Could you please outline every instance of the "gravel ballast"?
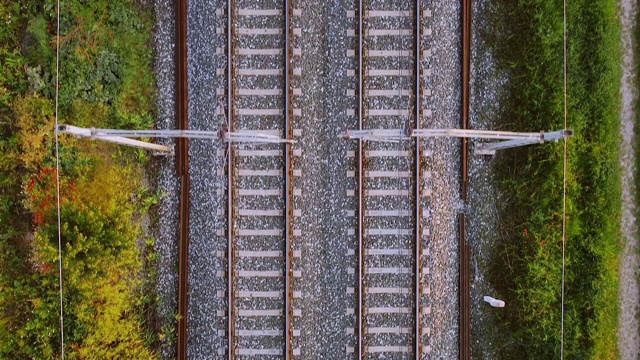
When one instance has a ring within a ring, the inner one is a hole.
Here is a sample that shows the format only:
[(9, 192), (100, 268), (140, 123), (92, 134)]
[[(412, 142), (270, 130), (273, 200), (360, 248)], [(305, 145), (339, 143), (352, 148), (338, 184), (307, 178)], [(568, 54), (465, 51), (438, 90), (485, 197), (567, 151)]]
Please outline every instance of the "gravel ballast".
[[(162, 325), (167, 329), (175, 325), (175, 315), (177, 307), (177, 274), (178, 248), (177, 243), (179, 196), (179, 183), (175, 171), (176, 165), (174, 156), (157, 157), (153, 160), (159, 168), (158, 191), (161, 195), (157, 215), (157, 226), (155, 250), (158, 255), (158, 267), (157, 290), (160, 299), (158, 307)], [(154, 5), (154, 13), (156, 21), (154, 36), (155, 69), (157, 93), (158, 97), (157, 104), (156, 125), (157, 129), (175, 129), (175, 66), (174, 62), (175, 20), (173, 1), (165, 0), (155, 0)], [(175, 344), (169, 342), (169, 336), (162, 343), (160, 350), (163, 358), (175, 358)], [(158, 143), (170, 145), (174, 144), (174, 140), (158, 139)]]
[[(353, 116), (347, 116), (347, 110), (355, 108), (354, 99), (345, 96), (347, 90), (355, 88), (355, 79), (347, 76), (347, 70), (354, 69), (354, 60), (346, 57), (347, 50), (353, 48), (353, 37), (349, 38), (346, 31), (356, 23), (346, 13), (357, 5), (354, 1), (325, 2), (318, 0), (293, 1), (303, 14), (292, 19), (292, 26), (302, 28), (302, 36), (293, 37), (293, 45), (302, 49), (302, 56), (291, 65), (302, 69), (302, 75), (293, 78), (294, 87), (303, 91), (293, 99), (294, 105), (302, 110), (302, 116), (294, 118), (293, 128), (303, 130), (293, 148), (301, 150), (302, 155), (293, 159), (293, 167), (303, 175), (294, 179), (294, 187), (302, 190), (293, 200), (294, 208), (302, 213), (294, 218), (294, 228), (301, 230), (302, 236), (293, 238), (293, 248), (301, 251), (302, 256), (293, 260), (293, 270), (301, 270), (302, 276), (293, 280), (293, 290), (302, 292), (302, 298), (293, 300), (293, 307), (302, 311), (302, 316), (294, 318), (293, 327), (301, 332), (293, 340), (293, 348), (301, 348), (301, 359), (341, 359), (347, 357), (346, 348), (354, 345), (354, 337), (345, 331), (354, 325), (355, 317), (347, 314), (347, 309), (354, 307), (353, 294), (347, 294), (347, 287), (356, 285), (348, 269), (356, 266), (356, 258), (347, 251), (356, 247), (347, 229), (355, 227), (354, 218), (347, 217), (347, 210), (354, 208), (353, 199), (347, 198), (347, 189), (354, 189), (353, 180), (346, 177), (346, 170), (355, 165), (346, 152), (355, 148), (355, 144), (338, 138), (345, 130), (358, 128)], [(190, 147), (191, 197), (189, 267), (188, 355), (190, 359), (222, 358), (227, 345), (226, 297), (218, 295), (226, 290), (226, 278), (217, 275), (226, 269), (227, 240), (218, 233), (226, 234), (226, 178), (223, 171), (225, 144), (218, 140), (191, 140)], [(431, 231), (423, 245), (430, 253), (425, 259), (431, 273), (423, 279), (432, 289), (425, 304), (431, 307), (427, 322), (430, 333), (425, 344), (432, 347), (427, 359), (454, 358), (458, 352), (458, 259), (457, 214), (465, 208), (460, 202), (460, 141), (451, 139), (423, 140), (423, 148), (432, 152), (422, 168), (433, 173), (428, 185), (433, 194), (421, 204), (431, 215), (424, 223)], [(226, 88), (225, 74), (219, 75), (217, 69), (226, 68), (226, 35), (217, 33), (216, 28), (225, 28), (226, 15), (216, 16), (216, 9), (225, 9), (226, 3), (210, 0), (190, 0), (188, 4), (188, 66), (189, 120), (191, 129), (216, 131), (224, 129), (225, 118), (217, 113), (225, 98), (217, 95), (217, 89)], [(434, 56), (423, 60), (423, 67), (431, 69), (432, 75), (423, 82), (434, 94), (423, 99), (424, 109), (431, 109), (431, 116), (424, 118), (421, 127), (456, 128), (460, 123), (460, 3), (441, 0), (424, 2), (423, 9), (433, 8), (433, 17), (423, 20), (433, 33), (423, 39), (423, 47), (431, 49)], [(176, 306), (177, 267), (178, 183), (173, 158), (162, 159), (161, 190), (164, 194), (160, 208), (160, 235), (156, 246), (160, 256), (158, 289), (161, 296), (161, 314), (171, 322)], [(156, 41), (159, 99), (158, 128), (174, 128), (174, 43), (173, 2), (156, 1), (157, 32)], [(253, 159), (238, 160), (240, 168), (269, 169), (283, 166), (272, 159)], [(275, 88), (281, 86), (276, 80), (240, 79), (236, 87)], [(267, 221), (252, 219), (241, 224), (246, 228), (278, 228), (278, 219)], [(272, 271), (278, 263), (254, 262), (245, 259), (238, 266)], [(242, 188), (271, 188), (283, 186), (277, 178), (270, 183), (243, 181)], [(412, 248), (412, 241), (394, 239), (378, 244), (382, 247)], [(407, 105), (400, 102), (391, 104), (380, 98), (367, 104), (372, 108), (399, 108)], [(375, 48), (411, 48), (413, 44), (378, 41)], [(389, 223), (379, 222), (380, 228), (415, 227), (414, 221), (400, 224), (395, 220)], [(391, 259), (375, 266), (402, 267), (412, 266), (410, 262)], [(259, 4), (245, 0), (238, 4), (247, 8), (277, 8), (274, 4)], [(247, 238), (237, 240), (239, 245), (271, 248)], [(259, 59), (239, 59), (238, 65), (260, 67)], [(407, 306), (400, 296), (380, 306)], [(397, 169), (395, 162), (378, 161), (375, 166)], [(174, 358), (175, 350), (168, 346), (163, 349), (164, 358)], [(392, 335), (375, 339), (396, 342), (406, 338)], [(262, 341), (242, 340), (246, 346), (264, 346)], [(398, 66), (378, 59), (375, 68)], [(258, 48), (278, 45), (252, 42), (248, 46)], [(271, 299), (265, 299), (260, 306), (266, 308), (276, 306)], [(396, 26), (397, 21), (379, 21), (381, 26)], [(410, 286), (401, 275), (403, 284), (388, 283), (384, 286)], [(241, 106), (252, 107), (251, 100), (243, 97)], [(278, 27), (270, 20), (264, 20), (264, 27)], [(260, 204), (242, 198), (246, 207)], [(386, 2), (377, 1), (374, 8), (385, 8)], [(250, 126), (272, 126), (260, 120)], [(396, 206), (412, 208), (413, 200)], [(252, 279), (243, 279), (242, 286), (251, 286)], [(218, 47), (224, 49), (224, 55), (215, 54)], [(401, 185), (411, 190), (415, 186), (408, 183)], [(276, 289), (282, 285), (263, 283)], [(413, 145), (406, 144), (406, 150), (412, 151)], [(377, 186), (387, 187), (382, 180)], [(283, 340), (274, 339), (273, 345)]]

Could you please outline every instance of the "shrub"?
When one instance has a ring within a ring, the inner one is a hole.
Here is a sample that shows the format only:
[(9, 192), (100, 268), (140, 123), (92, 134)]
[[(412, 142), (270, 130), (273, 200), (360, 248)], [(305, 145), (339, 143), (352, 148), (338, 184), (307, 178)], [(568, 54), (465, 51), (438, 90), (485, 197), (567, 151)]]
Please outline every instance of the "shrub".
[(16, 130), (19, 146), (19, 152), (17, 155), (23, 167), (29, 171), (34, 171), (44, 166), (45, 162), (51, 162), (51, 158), (54, 139), (51, 130), (54, 126), (54, 110), (52, 101), (34, 94), (23, 98), (18, 98), (14, 101), (13, 110), (16, 114), (15, 123)]
[[(55, 191), (53, 81), (53, 32), (57, 10), (55, 1), (0, 1), (0, 64), (3, 70), (0, 76), (0, 149), (5, 155), (0, 158), (0, 270), (0, 358), (21, 359), (52, 359), (59, 354), (58, 252), (57, 213)], [(64, 288), (66, 351), (69, 359), (87, 357), (122, 358), (150, 358), (154, 356), (148, 345), (154, 344), (152, 324), (144, 324), (140, 311), (143, 298), (156, 299), (149, 288), (141, 293), (141, 260), (135, 242), (142, 235), (135, 218), (148, 207), (133, 195), (141, 176), (141, 164), (133, 151), (122, 151), (113, 145), (61, 136), (59, 145)], [(151, 126), (153, 89), (148, 29), (149, 23), (129, 1), (85, 1), (71, 0), (61, 10), (60, 122), (85, 127), (126, 127)]]

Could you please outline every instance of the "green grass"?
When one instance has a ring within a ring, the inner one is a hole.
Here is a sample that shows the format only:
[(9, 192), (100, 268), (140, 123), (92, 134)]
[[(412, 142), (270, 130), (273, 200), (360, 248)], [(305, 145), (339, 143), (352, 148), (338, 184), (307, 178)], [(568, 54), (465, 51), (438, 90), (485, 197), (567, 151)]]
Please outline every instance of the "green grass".
[[(595, 1), (570, 1), (568, 11), (569, 53), (569, 128), (575, 130), (575, 136), (569, 140), (566, 263), (566, 286), (564, 340), (565, 357), (573, 359), (617, 359), (618, 293), (618, 258), (620, 250), (620, 202), (619, 145), (620, 25), (616, 15), (617, 2), (612, 0)], [(495, 344), (504, 359), (515, 353), (531, 359), (558, 358), (561, 342), (561, 286), (563, 185), (563, 146), (560, 142), (505, 151), (498, 155), (499, 187), (507, 200), (501, 216), (503, 228), (508, 229), (497, 245), (501, 252), (494, 257), (490, 280), (510, 305), (500, 316), (500, 321), (509, 334), (502, 344)], [(501, 102), (503, 110), (496, 122), (503, 129), (524, 131), (555, 130), (564, 128), (563, 89), (563, 11), (561, 2), (546, 0), (519, 2), (499, 0), (499, 15), (494, 19), (504, 31), (489, 35), (500, 65), (509, 75), (508, 94)], [(506, 263), (506, 256), (516, 261)]]

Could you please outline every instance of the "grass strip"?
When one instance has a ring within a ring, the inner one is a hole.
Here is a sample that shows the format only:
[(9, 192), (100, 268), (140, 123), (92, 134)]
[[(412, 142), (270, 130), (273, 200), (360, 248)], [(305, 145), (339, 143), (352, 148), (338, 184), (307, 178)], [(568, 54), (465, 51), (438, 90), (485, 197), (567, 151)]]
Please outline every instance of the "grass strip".
[[(564, 340), (565, 358), (570, 359), (617, 359), (618, 295), (618, 260), (620, 249), (620, 213), (621, 203), (619, 163), (620, 69), (620, 24), (617, 15), (617, 0), (596, 1), (570, 1), (568, 10), (569, 62), (569, 128), (575, 130), (575, 136), (569, 140), (566, 263), (566, 290)], [(561, 296), (563, 161), (563, 146), (559, 143), (533, 146), (505, 151), (498, 155), (499, 188), (505, 201), (501, 216), (503, 232), (489, 278), (510, 306), (498, 316), (509, 334), (496, 348), (504, 359), (515, 353), (531, 359), (556, 358), (560, 355), (561, 333)], [(498, 15), (494, 20), (503, 31), (486, 35), (491, 39), (498, 64), (509, 76), (505, 99), (501, 99), (502, 111), (496, 122), (500, 128), (519, 131), (557, 130), (564, 128), (563, 91), (563, 3), (551, 0), (512, 1), (500, 0)]]

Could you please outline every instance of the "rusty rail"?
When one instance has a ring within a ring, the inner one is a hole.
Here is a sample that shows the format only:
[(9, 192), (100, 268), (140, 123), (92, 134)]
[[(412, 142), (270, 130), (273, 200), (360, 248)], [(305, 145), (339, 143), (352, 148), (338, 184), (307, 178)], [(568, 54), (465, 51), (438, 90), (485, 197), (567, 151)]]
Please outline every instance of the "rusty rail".
[[(471, 344), (470, 297), (469, 250), (466, 240), (465, 233), (465, 213), (459, 213), (459, 259), (460, 263), (459, 268), (459, 296), (460, 316), (459, 323), (460, 328), (459, 336), (460, 344), (459, 357), (462, 360), (470, 360)], [(469, 129), (470, 85), (471, 31), (471, 0), (462, 0), (462, 108), (461, 129)], [(466, 203), (467, 199), (468, 183), (468, 140), (463, 137), (461, 147), (461, 200)]]
[[(292, 359), (294, 355), (293, 348), (293, 328), (291, 322), (293, 318), (293, 307), (291, 303), (293, 296), (292, 282), (293, 274), (291, 261), (293, 257), (292, 241), (294, 228), (293, 223), (294, 216), (293, 209), (293, 166), (291, 156), (292, 151), (290, 143), (284, 143), (285, 164), (284, 170), (285, 184), (285, 273), (285, 331), (284, 335), (285, 343), (285, 347), (284, 352), (286, 360)], [(293, 128), (290, 121), (293, 117), (293, 109), (291, 98), (293, 91), (291, 81), (292, 70), (291, 61), (293, 50), (291, 44), (292, 30), (290, 21), (291, 9), (291, 4), (290, 0), (285, 0), (284, 5), (285, 27), (284, 31), (285, 37), (285, 50), (284, 69), (285, 81), (284, 85), (285, 103), (285, 116), (284, 133), (287, 139), (293, 139)]]
[[(235, 174), (233, 161), (234, 157), (234, 149), (230, 141), (227, 148), (227, 175), (228, 179), (227, 190), (227, 222), (227, 237), (228, 241), (227, 254), (227, 275), (228, 279), (227, 288), (227, 354), (229, 360), (235, 359), (235, 346), (234, 342), (235, 332), (234, 283), (233, 285), (234, 271), (234, 260), (235, 256), (233, 244), (234, 240), (234, 221), (235, 217), (233, 189), (234, 176)], [(227, 122), (227, 130), (233, 132), (234, 128), (235, 110), (233, 102), (234, 86), (234, 70), (233, 57), (234, 45), (233, 40), (235, 28), (233, 22), (235, 9), (233, 0), (227, 0), (227, 75), (227, 102), (226, 106)]]
[[(189, 220), (190, 198), (190, 183), (188, 151), (189, 147), (189, 139), (180, 137), (177, 141), (176, 161), (177, 175), (180, 179), (180, 193), (178, 247), (178, 297), (177, 301), (178, 309), (177, 332), (177, 359), (182, 360), (187, 359), (188, 275)], [(176, 121), (178, 129), (188, 129), (188, 105), (187, 82), (187, 0), (177, 0), (175, 4), (176, 35)]]
[[(358, 230), (357, 234), (358, 240), (358, 268), (357, 273), (358, 283), (357, 293), (358, 297), (357, 324), (357, 345), (355, 350), (357, 354), (357, 359), (363, 359), (364, 355), (364, 347), (363, 340), (365, 333), (363, 328), (364, 324), (363, 317), (364, 311), (363, 304), (364, 286), (363, 282), (364, 276), (364, 163), (364, 155), (363, 157), (364, 145), (363, 140), (358, 139), (358, 167), (357, 171), (358, 181)], [(363, 39), (364, 17), (364, 7), (363, 0), (359, 0), (358, 5), (358, 77), (359, 81), (358, 88), (358, 129), (362, 131), (364, 123), (364, 71), (363, 67), (364, 63), (363, 53), (364, 49)]]
[[(422, 351), (422, 315), (421, 308), (422, 286), (421, 278), (422, 268), (422, 243), (421, 178), (421, 153), (420, 148), (421, 142), (420, 138), (416, 138), (415, 149), (415, 254), (415, 318), (414, 351), (416, 355), (416, 359), (420, 359)], [(421, 100), (422, 90), (421, 81), (422, 77), (421, 64), (421, 33), (422, 17), (421, 0), (415, 0), (415, 19), (416, 23), (415, 30), (415, 102), (415, 129), (421, 128), (422, 108), (422, 104)]]
[[(470, 46), (471, 40), (471, 0), (462, 0), (462, 87), (462, 110), (461, 129), (468, 129), (469, 112), (470, 102), (470, 91), (469, 87), (470, 79), (470, 58), (471, 50)], [(466, 201), (467, 197), (468, 169), (467, 170), (468, 138), (462, 138), (462, 149), (461, 153), (462, 171), (461, 188), (462, 200)]]
[(459, 358), (462, 360), (469, 360), (471, 351), (471, 335), (470, 331), (471, 327), (470, 306), (470, 279), (469, 270), (470, 266), (469, 249), (465, 237), (465, 213), (460, 213), (458, 217), (459, 223), (459, 246), (460, 268), (459, 279), (460, 319), (460, 351)]

